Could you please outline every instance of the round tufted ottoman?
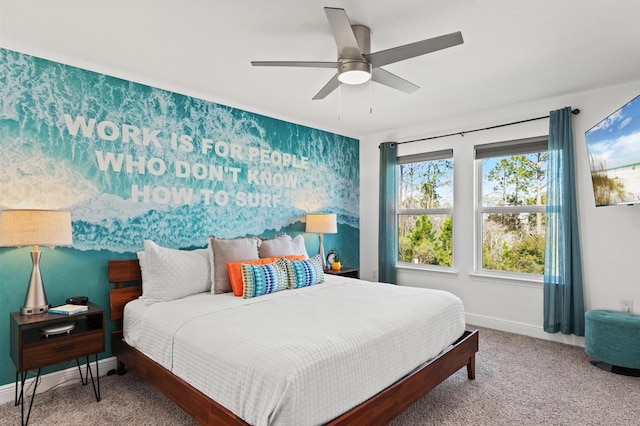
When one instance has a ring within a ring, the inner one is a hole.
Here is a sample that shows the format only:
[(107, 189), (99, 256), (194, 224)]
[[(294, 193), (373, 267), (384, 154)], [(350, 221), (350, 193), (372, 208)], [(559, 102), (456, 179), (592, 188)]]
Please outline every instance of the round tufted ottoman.
[(592, 310), (585, 313), (585, 352), (593, 358), (609, 365), (608, 367), (596, 362), (591, 363), (612, 372), (636, 376), (640, 374), (640, 315), (610, 310)]

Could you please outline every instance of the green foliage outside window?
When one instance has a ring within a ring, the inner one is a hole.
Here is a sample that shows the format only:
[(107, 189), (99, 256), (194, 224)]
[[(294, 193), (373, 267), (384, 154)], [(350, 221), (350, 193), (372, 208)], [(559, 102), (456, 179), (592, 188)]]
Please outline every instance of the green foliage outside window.
[[(401, 216), (400, 222), (406, 222), (401, 224), (399, 238), (399, 261), (402, 262), (433, 265), (448, 266), (452, 266), (452, 215), (435, 215), (431, 218), (429, 214), (420, 216)], [(408, 231), (402, 232), (403, 227)], [(446, 216), (444, 219), (440, 216)]]
[(546, 202), (546, 187), (545, 172), (548, 155), (545, 151), (533, 154), (519, 155), (483, 160), (483, 187), (482, 208), (505, 208), (491, 213), (482, 212), (482, 269), (535, 274), (544, 273), (545, 213), (539, 209), (532, 208), (527, 212), (527, 206), (544, 206)]
[[(479, 208), (482, 230), (482, 269), (543, 275), (545, 238), (546, 172), (548, 152), (542, 151), (528, 154), (486, 158), (482, 162), (481, 204)], [(452, 267), (453, 223), (453, 160), (449, 158), (399, 164), (398, 262)]]
[(497, 250), (491, 250), (489, 245), (483, 244), (483, 268), (486, 269), (535, 274), (543, 274), (544, 270), (544, 248), (545, 246), (544, 235), (538, 235), (530, 234), (524, 236), (520, 241), (510, 244), (504, 240)]
[(452, 232), (453, 224), (451, 211), (453, 203), (453, 161), (449, 159), (438, 159), (399, 165), (399, 176), (400, 184), (399, 188), (398, 243), (398, 261), (417, 264), (448, 266), (452, 266)]

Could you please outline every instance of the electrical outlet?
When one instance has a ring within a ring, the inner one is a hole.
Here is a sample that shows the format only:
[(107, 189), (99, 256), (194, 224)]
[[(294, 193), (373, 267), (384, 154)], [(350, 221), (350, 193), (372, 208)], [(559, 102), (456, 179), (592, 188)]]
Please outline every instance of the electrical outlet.
[(622, 312), (633, 313), (633, 300), (623, 299), (621, 301), (621, 310)]
[(372, 269), (371, 273), (372, 281), (374, 281), (374, 282), (378, 280), (378, 273), (377, 269)]

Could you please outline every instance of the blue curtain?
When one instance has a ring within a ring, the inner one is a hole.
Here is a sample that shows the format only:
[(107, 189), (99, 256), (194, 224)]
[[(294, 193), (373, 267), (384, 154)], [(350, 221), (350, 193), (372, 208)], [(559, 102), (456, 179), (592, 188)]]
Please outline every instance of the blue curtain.
[(396, 210), (396, 181), (397, 172), (396, 168), (397, 156), (397, 144), (393, 142), (386, 142), (379, 145), (380, 153), (380, 166), (379, 170), (380, 174), (379, 180), (380, 184), (379, 201), (379, 232), (378, 261), (379, 281), (383, 282), (396, 284), (396, 264), (398, 251), (397, 248), (397, 231), (398, 233)]
[(573, 334), (584, 337), (584, 307), (581, 258), (577, 212), (573, 142), (571, 122), (571, 107), (550, 112), (547, 180), (548, 184), (547, 191), (545, 254), (544, 275), (544, 330), (549, 333)]

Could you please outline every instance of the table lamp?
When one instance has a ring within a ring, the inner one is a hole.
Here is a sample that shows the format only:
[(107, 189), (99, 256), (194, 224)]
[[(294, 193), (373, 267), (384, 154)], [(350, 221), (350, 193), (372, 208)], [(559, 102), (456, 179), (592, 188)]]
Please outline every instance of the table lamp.
[(326, 265), (323, 246), (323, 233), (337, 233), (337, 225), (336, 214), (306, 214), (306, 232), (315, 233), (319, 233), (319, 249), (318, 253), (320, 254), (323, 269), (325, 269)]
[(72, 232), (70, 212), (54, 210), (24, 210), (6, 210), (0, 211), (0, 246), (20, 247), (25, 246), (34, 246), (31, 255), (33, 266), (24, 304), (20, 311), (22, 315), (30, 315), (48, 312), (49, 305), (44, 288), (39, 266), (41, 254), (38, 245), (54, 246), (72, 245)]

